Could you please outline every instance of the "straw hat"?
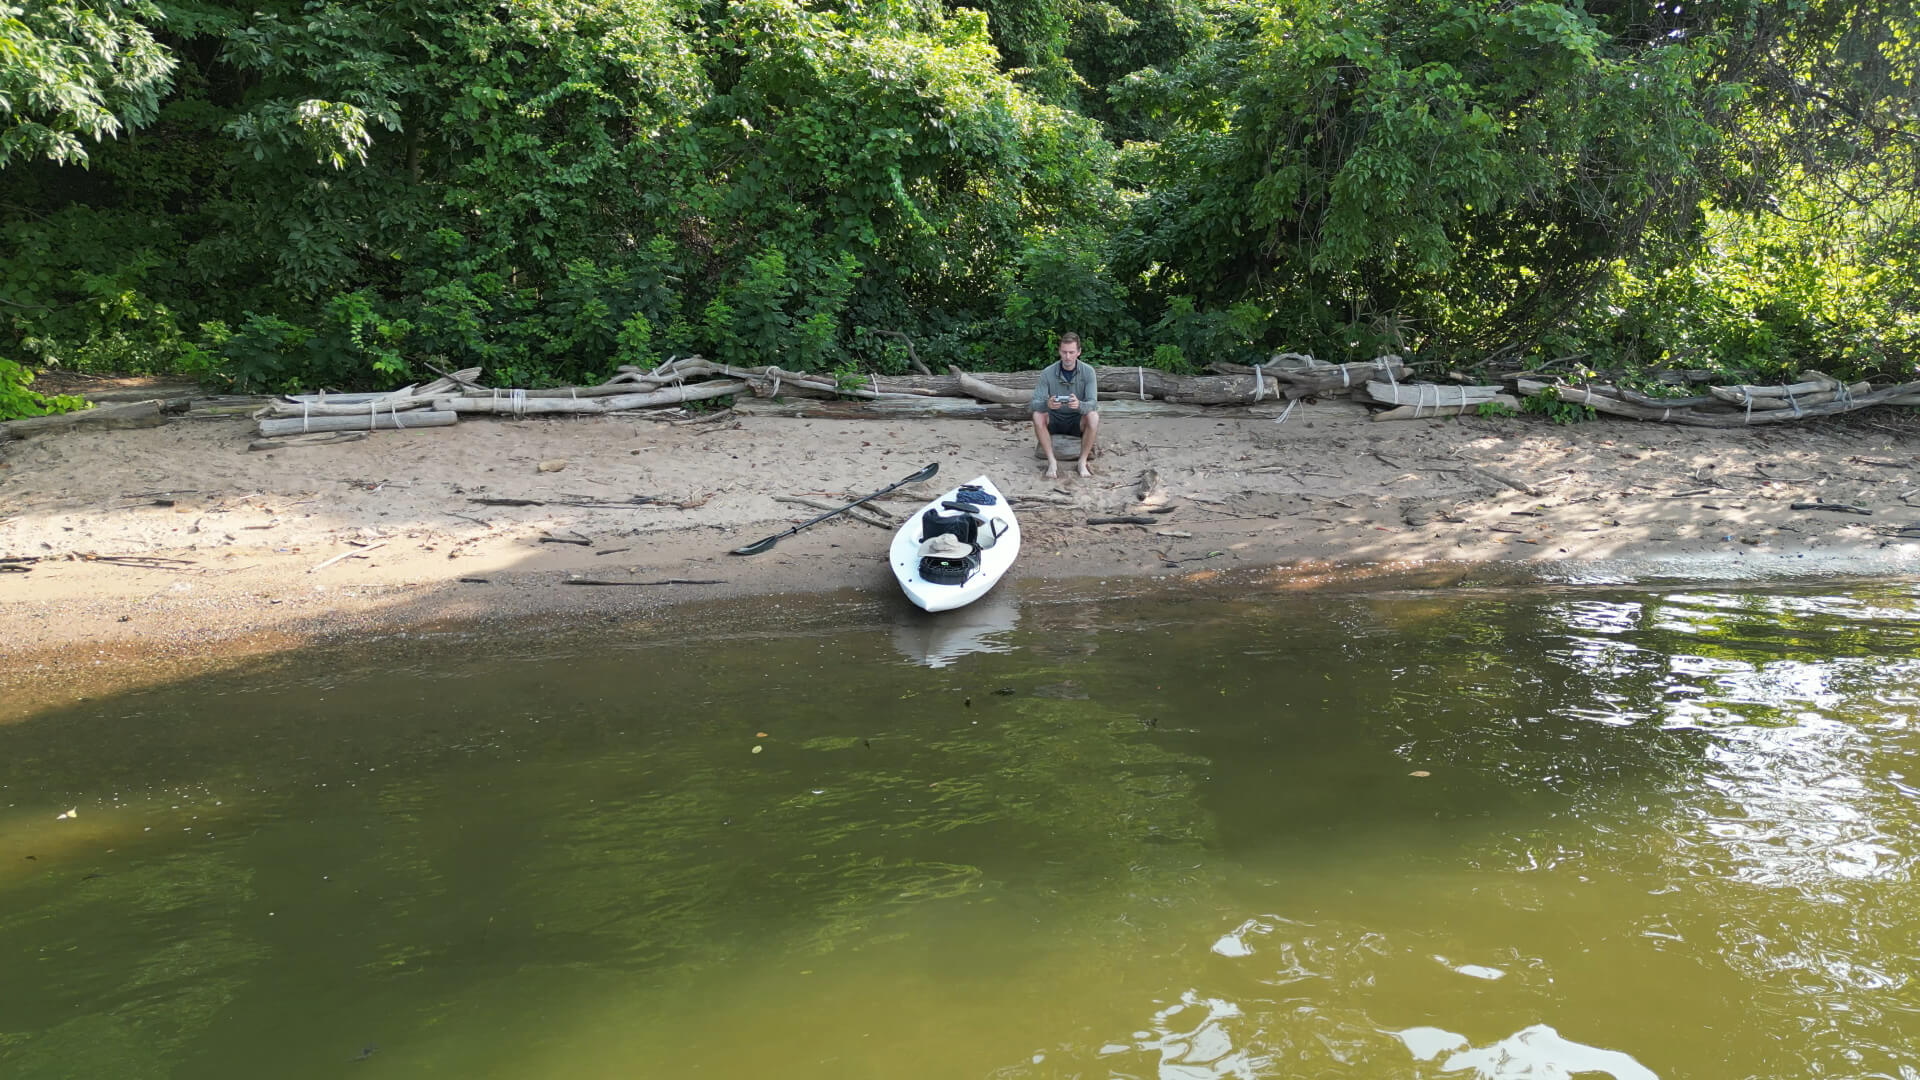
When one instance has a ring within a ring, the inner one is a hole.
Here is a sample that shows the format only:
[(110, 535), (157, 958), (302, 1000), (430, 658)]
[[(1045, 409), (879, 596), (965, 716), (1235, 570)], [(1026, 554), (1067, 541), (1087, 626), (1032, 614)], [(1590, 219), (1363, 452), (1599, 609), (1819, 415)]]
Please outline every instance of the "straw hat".
[(942, 533), (930, 538), (922, 543), (919, 551), (922, 556), (954, 559), (965, 558), (971, 555), (972, 551), (971, 547), (950, 534)]

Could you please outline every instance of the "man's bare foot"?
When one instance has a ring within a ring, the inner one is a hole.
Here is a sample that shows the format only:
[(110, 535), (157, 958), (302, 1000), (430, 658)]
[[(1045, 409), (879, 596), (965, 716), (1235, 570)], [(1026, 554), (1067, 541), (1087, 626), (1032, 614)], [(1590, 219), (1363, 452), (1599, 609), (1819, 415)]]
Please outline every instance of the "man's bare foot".
[(1046, 479), (1056, 479), (1058, 476), (1058, 462), (1050, 458), (1044, 475)]
[(1081, 459), (1078, 463), (1078, 472), (1081, 477), (1092, 477), (1092, 474), (1085, 459)]

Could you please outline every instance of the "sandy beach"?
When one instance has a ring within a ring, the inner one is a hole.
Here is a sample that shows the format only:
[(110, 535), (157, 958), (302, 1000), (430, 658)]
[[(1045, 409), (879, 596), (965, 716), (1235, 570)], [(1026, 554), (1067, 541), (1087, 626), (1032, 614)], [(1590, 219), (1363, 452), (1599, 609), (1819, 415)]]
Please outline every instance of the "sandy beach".
[[(663, 611), (678, 603), (833, 589), (897, 591), (885, 564), (886, 530), (842, 515), (747, 559), (727, 552), (820, 512), (782, 498), (837, 505), (939, 462), (938, 478), (877, 503), (879, 515), (895, 523), (938, 490), (986, 473), (1015, 499), (1026, 537), (1015, 578), (1241, 583), (1250, 588), (1293, 588), (1386, 575), (1437, 581), (1479, 568), (1575, 582), (1648, 577), (1709, 580), (1905, 574), (1920, 561), (1920, 541), (1898, 535), (1920, 483), (1920, 438), (1906, 413), (1888, 409), (1836, 421), (1728, 432), (1604, 420), (1560, 427), (1535, 419), (1456, 418), (1375, 424), (1353, 403), (1327, 401), (1297, 408), (1289, 417), (1108, 418), (1093, 476), (1045, 480), (1026, 424), (972, 420), (817, 420), (731, 416), (679, 424), (636, 416), (468, 421), (447, 429), (376, 433), (358, 442), (249, 452), (253, 424), (243, 417), (184, 418), (150, 430), (66, 432), (0, 444), (0, 556), (35, 559), (0, 578), (0, 690), (79, 680), (99, 665), (167, 670), (196, 658), (283, 648), (309, 639), (526, 615)], [(1153, 525), (1088, 525), (1088, 517), (1152, 512)], [(581, 587), (578, 581), (654, 582), (673, 578), (717, 583)], [(1795, 507), (1796, 503), (1846, 504), (1872, 513)]]

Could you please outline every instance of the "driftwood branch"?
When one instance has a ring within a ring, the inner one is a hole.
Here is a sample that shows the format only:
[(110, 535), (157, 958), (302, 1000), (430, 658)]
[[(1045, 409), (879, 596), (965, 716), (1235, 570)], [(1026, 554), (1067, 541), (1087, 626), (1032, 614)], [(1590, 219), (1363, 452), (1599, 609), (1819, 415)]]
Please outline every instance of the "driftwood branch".
[(949, 370), (955, 379), (959, 390), (963, 393), (974, 398), (992, 403), (1013, 405), (1027, 403), (1030, 399), (1030, 392), (1008, 387), (1001, 386), (966, 372), (957, 366), (950, 366)]
[(1537, 496), (1541, 493), (1536, 487), (1510, 475), (1486, 466), (1467, 465), (1469, 471), (1482, 476), (1531, 496)]
[(187, 396), (99, 406), (80, 411), (21, 419), (0, 424), (0, 439), (23, 438), (52, 431), (81, 427), (95, 427), (110, 429), (153, 427), (166, 423), (169, 417), (186, 412), (190, 403)]
[(910, 365), (919, 373), (923, 375), (932, 375), (930, 371), (919, 358), (910, 337), (903, 332), (892, 330), (877, 330), (873, 332), (880, 335), (899, 339), (906, 345)]
[(261, 438), (250, 441), (248, 447), (249, 451), (268, 451), (286, 448), (325, 445), (342, 442), (360, 441), (368, 437), (365, 431), (344, 431), (289, 436), (274, 438)]

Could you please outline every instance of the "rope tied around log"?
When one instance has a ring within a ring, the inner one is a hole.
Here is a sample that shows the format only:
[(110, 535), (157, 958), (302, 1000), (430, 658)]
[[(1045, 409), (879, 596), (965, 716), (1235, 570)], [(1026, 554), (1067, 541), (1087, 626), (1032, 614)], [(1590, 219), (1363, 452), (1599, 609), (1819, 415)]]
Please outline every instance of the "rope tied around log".
[[(1421, 384), (1419, 388), (1419, 396), (1413, 404), (1414, 410), (1413, 416), (1417, 419), (1423, 406), (1430, 406), (1436, 410), (1435, 415), (1440, 415), (1439, 410), (1443, 405), (1442, 396), (1438, 391), (1442, 388), (1436, 384)], [(1459, 399), (1457, 406), (1463, 413), (1468, 405), (1465, 385), (1456, 387)], [(1432, 400), (1427, 402), (1430, 391)]]

